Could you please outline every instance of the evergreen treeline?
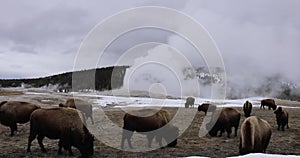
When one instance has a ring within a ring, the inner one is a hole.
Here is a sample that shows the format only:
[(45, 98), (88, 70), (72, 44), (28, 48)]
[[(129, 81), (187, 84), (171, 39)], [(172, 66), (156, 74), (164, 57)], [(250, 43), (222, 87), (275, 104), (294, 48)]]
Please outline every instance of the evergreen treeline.
[(69, 91), (73, 89), (74, 90), (92, 89), (99, 90), (110, 90), (114, 88), (119, 88), (123, 85), (123, 81), (126, 71), (129, 66), (112, 66), (114, 67), (109, 67), (77, 71), (73, 72), (69, 72), (51, 76), (31, 79), (0, 79), (0, 87), (20, 87), (25, 85), (29, 87), (47, 87), (52, 85), (56, 85), (58, 90), (65, 90)]

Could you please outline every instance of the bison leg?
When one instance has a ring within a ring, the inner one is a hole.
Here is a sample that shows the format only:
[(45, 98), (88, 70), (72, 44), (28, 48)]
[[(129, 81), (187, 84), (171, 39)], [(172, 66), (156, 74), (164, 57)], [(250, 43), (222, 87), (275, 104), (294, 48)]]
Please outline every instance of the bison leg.
[(225, 131), (225, 129), (221, 129), (220, 132), (219, 136), (220, 138)]
[(284, 130), (285, 125), (283, 124), (281, 126), (283, 132)]
[(42, 140), (43, 142), (44, 136), (40, 135), (39, 134), (37, 138), (38, 142), (38, 143), (41, 149), (41, 151), (45, 153), (46, 152), (46, 148), (45, 150)]
[(94, 123), (93, 116), (91, 115), (89, 116), (92, 122), (92, 125), (94, 125)]
[(60, 139), (58, 145), (59, 146), (58, 153), (58, 155), (61, 155), (62, 153), (62, 143)]
[(36, 138), (36, 134), (32, 132), (32, 129), (30, 132), (30, 137), (29, 135), (28, 141), (27, 152), (31, 152), (31, 149), (30, 149), (32, 141)]
[(148, 143), (148, 147), (151, 148), (152, 141), (154, 137), (154, 135), (150, 133), (150, 134), (147, 135)]
[(238, 126), (235, 126), (235, 133), (234, 135), (236, 138), (237, 134)]
[(17, 131), (17, 124), (14, 122), (13, 121), (10, 125), (10, 128), (11, 132), (10, 136), (14, 136), (14, 131)]
[(227, 134), (227, 136), (229, 139), (232, 131), (232, 129), (231, 128), (227, 128), (226, 130)]
[(121, 149), (124, 149), (124, 143), (126, 138), (128, 143), (128, 144), (131, 149), (133, 149), (132, 145), (131, 144), (131, 140), (130, 140), (133, 134), (133, 132), (125, 129), (123, 129), (122, 139), (121, 144)]
[(82, 120), (85, 125), (86, 125), (86, 115), (82, 112), (81, 111), (82, 116)]

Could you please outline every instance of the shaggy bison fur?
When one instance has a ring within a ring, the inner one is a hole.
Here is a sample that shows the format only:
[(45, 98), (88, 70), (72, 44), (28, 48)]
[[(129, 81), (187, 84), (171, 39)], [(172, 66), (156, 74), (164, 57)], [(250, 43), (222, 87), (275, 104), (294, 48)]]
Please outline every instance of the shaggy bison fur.
[(83, 100), (75, 98), (71, 98), (67, 100), (65, 104), (60, 103), (59, 106), (60, 107), (68, 107), (80, 110), (81, 111), (83, 120), (86, 125), (86, 121), (89, 117), (91, 120), (93, 125), (94, 123), (94, 122), (92, 114), (92, 104)]
[(5, 101), (0, 103), (0, 123), (11, 128), (11, 134), (9, 135), (13, 136), (14, 135), (14, 131), (17, 131), (17, 123), (26, 123), (29, 121), (31, 113), (35, 110), (39, 108), (41, 108), (40, 107), (34, 104), (26, 102), (12, 101)]
[(263, 99), (265, 100), (261, 100), (261, 105), (260, 110), (261, 108), (265, 109), (264, 106), (267, 106), (270, 111), (271, 107), (273, 110), (276, 110), (277, 106), (275, 103), (276, 102), (272, 99)]
[(207, 112), (211, 112), (215, 111), (217, 107), (215, 107), (217, 106), (212, 104), (206, 103), (204, 103), (198, 106), (198, 111), (203, 111), (205, 114), (206, 116)]
[(284, 127), (287, 126), (287, 130), (289, 127), (288, 122), (289, 116), (287, 111), (283, 109), (281, 108), (283, 107), (278, 107), (278, 109), (273, 112), (276, 114), (276, 119), (278, 127), (278, 129), (279, 131), (281, 126), (281, 130), (284, 131)]
[(70, 108), (54, 108), (50, 109), (39, 109), (33, 112), (30, 119), (30, 134), (28, 139), (28, 143), (27, 152), (32, 151), (30, 150), (31, 142), (37, 137), (38, 143), (42, 151), (43, 152), (47, 152), (42, 142), (45, 136), (50, 139), (60, 139), (58, 144), (59, 148), (58, 150), (58, 154), (62, 154), (62, 147), (69, 151), (69, 155), (73, 155), (71, 148), (73, 146), (79, 150), (82, 157), (88, 157), (92, 156), (94, 151), (93, 148), (94, 136), (90, 133), (86, 127), (82, 122), (78, 114), (77, 110)]
[[(237, 136), (237, 131), (239, 124), (241, 115), (240, 112), (233, 108), (223, 108), (219, 114), (219, 116), (216, 116), (217, 112), (214, 113), (213, 116), (212, 121), (206, 124), (206, 128), (209, 130), (209, 134), (212, 136), (217, 136), (218, 131), (220, 131), (219, 137), (220, 135), (220, 138), (225, 131), (227, 132), (227, 137), (230, 138), (230, 135), (232, 131), (232, 127), (236, 128), (235, 129), (235, 136)], [(216, 121), (214, 120), (217, 119)]]
[(169, 147), (175, 147), (177, 143), (177, 138), (179, 133), (179, 129), (171, 124), (169, 123), (171, 119), (170, 115), (168, 111), (164, 110), (157, 111), (153, 109), (142, 109), (144, 110), (139, 110), (131, 112), (130, 114), (126, 113), (123, 119), (124, 123), (123, 130), (121, 146), (122, 150), (124, 147), (124, 143), (126, 139), (130, 148), (133, 148), (131, 144), (131, 140), (130, 140), (132, 136), (134, 131), (139, 132), (146, 135), (148, 140), (148, 146), (150, 149), (153, 138), (155, 137), (161, 147), (163, 146), (162, 143), (162, 137), (166, 140), (168, 148)]
[(245, 117), (249, 117), (252, 111), (252, 103), (247, 100), (244, 104), (243, 106), (243, 110), (245, 115)]
[(265, 153), (270, 140), (272, 134), (271, 127), (268, 122), (262, 119), (255, 116), (251, 116), (244, 120), (244, 121), (241, 126), (241, 133), (240, 138), (239, 153), (242, 155), (250, 153), (256, 153), (261, 152)]

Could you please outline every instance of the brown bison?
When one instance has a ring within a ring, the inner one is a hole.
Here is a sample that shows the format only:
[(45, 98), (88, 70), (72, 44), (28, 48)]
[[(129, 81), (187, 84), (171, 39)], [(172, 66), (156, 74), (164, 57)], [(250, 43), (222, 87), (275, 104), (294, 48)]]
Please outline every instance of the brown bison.
[(215, 111), (217, 107), (215, 107), (217, 106), (212, 104), (206, 103), (204, 103), (198, 106), (198, 111), (203, 111), (205, 114), (206, 116), (207, 112), (211, 112)]
[(82, 122), (78, 114), (77, 110), (70, 108), (54, 108), (50, 109), (39, 109), (33, 112), (30, 119), (30, 134), (28, 140), (28, 145), (27, 152), (32, 151), (30, 150), (31, 142), (37, 137), (38, 143), (41, 148), (42, 152), (46, 152), (42, 140), (46, 137), (50, 139), (59, 139), (58, 145), (59, 147), (58, 154), (62, 154), (62, 146), (66, 150), (68, 150), (70, 156), (73, 155), (71, 148), (73, 146), (77, 148), (80, 152), (82, 157), (89, 157), (93, 155), (93, 146), (94, 136), (90, 133), (86, 127)]
[(271, 107), (273, 110), (276, 110), (277, 106), (275, 103), (276, 102), (272, 99), (263, 99), (265, 100), (261, 100), (261, 105), (260, 110), (261, 108), (265, 109), (264, 106), (267, 106), (270, 111)]
[(245, 117), (249, 117), (252, 111), (252, 103), (247, 100), (244, 104), (243, 106), (243, 110), (245, 115)]
[(189, 108), (190, 106), (193, 107), (194, 107), (195, 98), (191, 97), (189, 97), (186, 99), (185, 108)]
[(0, 120), (1, 124), (6, 125), (4, 126), (9, 126), (11, 130), (11, 134), (9, 135), (13, 136), (14, 135), (14, 131), (17, 131), (17, 123), (26, 123), (29, 121), (31, 113), (35, 110), (39, 108), (41, 108), (40, 107), (34, 104), (26, 102), (12, 101), (5, 101), (0, 103)]
[[(130, 140), (132, 136), (134, 131), (139, 132), (141, 132), (147, 136), (148, 142), (148, 146), (150, 149), (153, 138), (156, 137), (156, 139), (161, 147), (162, 147), (162, 138), (164, 138), (168, 144), (166, 145), (169, 147), (175, 147), (177, 144), (177, 138), (179, 134), (179, 129), (171, 124), (169, 123), (171, 119), (169, 112), (165, 110), (161, 110), (157, 112), (156, 110), (152, 109), (145, 109), (141, 110), (133, 111), (132, 114), (126, 113), (123, 119), (124, 123), (123, 130), (121, 146), (122, 150), (124, 147), (124, 143), (126, 138), (128, 143), (128, 144), (131, 149), (133, 148), (131, 144), (131, 140)], [(154, 115), (148, 116), (146, 115), (152, 114)], [(142, 117), (142, 116), (146, 116), (146, 117)]]
[[(231, 108), (223, 108), (221, 112), (220, 113), (219, 117), (215, 116), (215, 113), (214, 116), (211, 122), (207, 123), (206, 126), (207, 129), (212, 128), (209, 130), (209, 134), (212, 136), (216, 136), (219, 130), (220, 132), (219, 137), (223, 136), (222, 135), (225, 131), (225, 129), (227, 133), (227, 137), (230, 138), (230, 135), (232, 131), (232, 127), (236, 128), (235, 129), (235, 136), (237, 136), (237, 131), (239, 124), (241, 115), (240, 112), (235, 109)], [(216, 119), (218, 120), (216, 121), (212, 121)], [(215, 123), (215, 124), (212, 123), (216, 122)]]
[(280, 125), (283, 132), (284, 131), (284, 127), (287, 126), (287, 130), (289, 128), (288, 123), (288, 117), (289, 119), (288, 113), (287, 111), (282, 109), (282, 107), (278, 107), (278, 109), (273, 112), (276, 114), (276, 119), (278, 127), (278, 130), (280, 130)]
[(68, 99), (65, 104), (60, 103), (59, 106), (60, 107), (68, 107), (80, 110), (82, 114), (82, 117), (85, 124), (86, 124), (86, 120), (87, 120), (89, 116), (92, 122), (93, 125), (94, 123), (94, 122), (92, 114), (92, 104), (90, 104), (90, 103), (83, 100), (78, 99), (74, 98), (70, 98), (72, 99)]
[(239, 153), (242, 155), (250, 153), (254, 153), (261, 152), (265, 153), (270, 140), (272, 134), (271, 127), (268, 122), (262, 119), (255, 116), (252, 116), (245, 119), (241, 126), (241, 133), (240, 138)]

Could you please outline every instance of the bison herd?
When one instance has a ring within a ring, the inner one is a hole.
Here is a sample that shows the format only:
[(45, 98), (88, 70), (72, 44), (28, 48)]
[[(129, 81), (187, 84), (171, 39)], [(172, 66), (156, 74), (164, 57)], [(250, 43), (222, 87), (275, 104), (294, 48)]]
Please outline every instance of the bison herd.
[[(257, 116), (251, 116), (252, 108), (252, 103), (247, 100), (243, 106), (243, 111), (246, 118), (242, 123), (240, 133), (240, 138), (239, 153), (242, 155), (250, 153), (265, 152), (269, 143), (272, 133), (270, 124), (266, 121)], [(202, 103), (204, 104), (198, 105), (198, 112), (203, 111), (207, 116), (207, 112), (212, 112), (212, 115), (217, 115), (212, 117), (211, 121), (206, 124), (206, 128), (211, 136), (217, 136), (217, 133), (220, 132), (218, 136), (222, 136), (225, 130), (229, 139), (232, 132), (232, 128), (234, 127), (234, 135), (237, 136), (237, 130), (239, 125), (241, 114), (239, 111), (233, 108), (223, 108), (220, 113), (215, 113), (216, 109), (216, 105), (211, 104), (207, 103)], [(285, 127), (289, 128), (288, 124), (288, 120), (289, 116), (287, 111), (281, 107), (277, 107), (273, 99), (265, 99), (261, 100), (261, 104), (260, 109), (266, 109), (263, 107), (267, 106), (269, 110), (273, 109), (275, 115), (278, 128), (276, 129), (284, 131)], [(191, 96), (186, 100), (186, 104), (190, 100)], [(184, 106), (187, 108), (189, 106)]]
[[(28, 139), (27, 153), (31, 151), (30, 147), (33, 140), (37, 138), (37, 140), (42, 152), (47, 152), (43, 144), (43, 139), (46, 137), (50, 139), (58, 139), (58, 154), (62, 154), (62, 148), (68, 151), (69, 155), (73, 155), (71, 147), (77, 148), (83, 157), (89, 157), (93, 155), (94, 151), (93, 143), (95, 137), (91, 134), (86, 126), (86, 121), (89, 117), (93, 125), (94, 123), (92, 112), (92, 104), (82, 100), (73, 98), (67, 100), (65, 104), (60, 103), (58, 107), (46, 109), (32, 103), (13, 101), (4, 101), (0, 103), (0, 120), (1, 124), (10, 127), (11, 132), (10, 134), (12, 137), (17, 129), (17, 123), (23, 123), (30, 122), (30, 133)], [(129, 147), (133, 148), (131, 142), (131, 138), (134, 132), (138, 132), (145, 135), (148, 140), (148, 146), (150, 149), (154, 137), (162, 148), (162, 138), (168, 143), (164, 146), (171, 147), (177, 146), (177, 139), (179, 135), (179, 128), (173, 125), (171, 120), (172, 118), (169, 112), (165, 110), (154, 111), (153, 108), (133, 111), (125, 114), (123, 118), (123, 129), (121, 143), (121, 149), (123, 149), (126, 141)], [(251, 116), (252, 108), (252, 104), (247, 100), (243, 106), (243, 111), (246, 118), (241, 124), (239, 154), (246, 154), (256, 152), (266, 152), (272, 133), (271, 127), (269, 123), (257, 116)], [(198, 106), (198, 112), (202, 111), (207, 115), (211, 115), (211, 120), (205, 125), (209, 135), (214, 136), (221, 136), (225, 131), (229, 139), (234, 127), (234, 135), (236, 137), (241, 117), (241, 112), (234, 108), (223, 108), (219, 111), (217, 106), (209, 103), (204, 103)], [(273, 108), (279, 131), (280, 129), (284, 132), (285, 126), (289, 129), (288, 122), (289, 115), (287, 111), (281, 107), (277, 107), (273, 99), (266, 99), (261, 101), (261, 109), (267, 106), (269, 110)], [(185, 107), (194, 106), (195, 100), (192, 96), (186, 99)], [(146, 116), (149, 112), (153, 115)], [(79, 114), (83, 115), (81, 119)]]

